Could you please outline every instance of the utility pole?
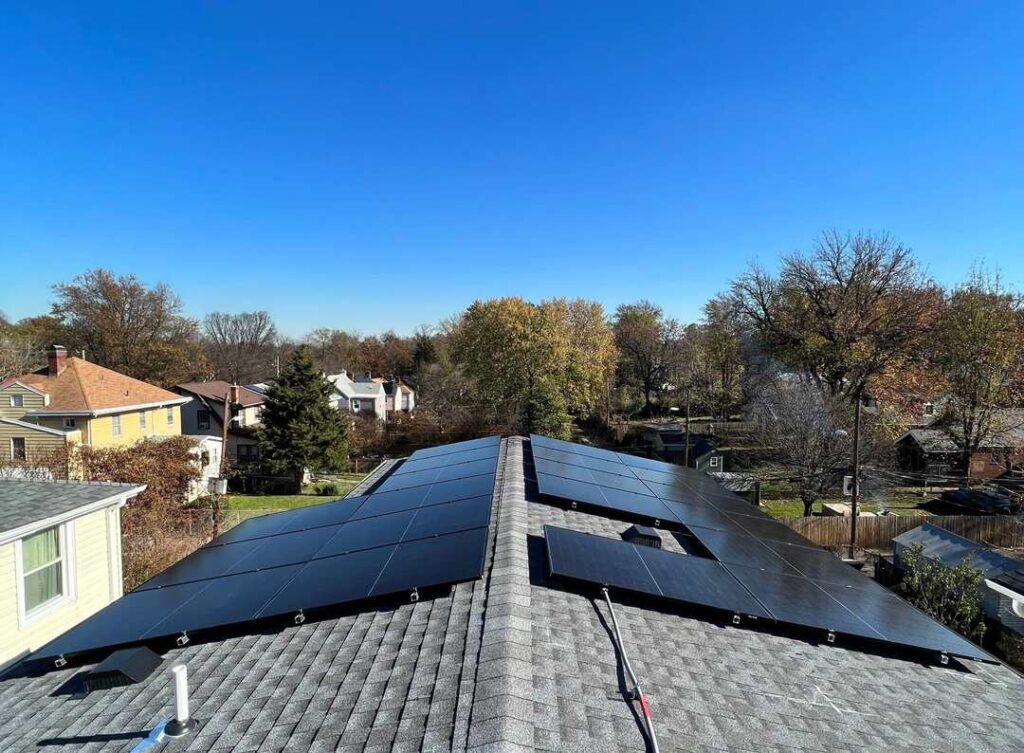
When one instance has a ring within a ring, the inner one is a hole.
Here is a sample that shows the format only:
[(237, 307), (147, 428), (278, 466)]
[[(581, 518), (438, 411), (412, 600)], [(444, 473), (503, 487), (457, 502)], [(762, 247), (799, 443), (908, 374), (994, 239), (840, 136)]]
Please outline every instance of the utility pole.
[(850, 547), (849, 554), (852, 560), (855, 556), (857, 537), (857, 526), (859, 511), (859, 499), (860, 441), (862, 394), (863, 390), (858, 390), (856, 397), (853, 443), (853, 467), (852, 490)]
[(691, 407), (691, 387), (688, 383), (685, 387), (686, 393), (686, 406), (685, 429), (684, 467), (689, 467), (690, 451), (690, 429)]

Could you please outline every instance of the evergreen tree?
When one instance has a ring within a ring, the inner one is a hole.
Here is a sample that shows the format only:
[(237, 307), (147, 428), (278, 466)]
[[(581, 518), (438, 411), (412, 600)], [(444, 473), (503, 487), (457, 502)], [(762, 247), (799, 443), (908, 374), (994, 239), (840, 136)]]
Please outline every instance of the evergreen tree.
[(295, 492), (300, 492), (305, 469), (336, 471), (343, 469), (347, 460), (348, 444), (348, 424), (344, 415), (330, 406), (329, 397), (333, 388), (316, 368), (306, 346), (297, 349), (268, 392), (262, 416), (262, 424), (259, 434), (261, 456), (272, 472), (288, 476), (294, 480)]

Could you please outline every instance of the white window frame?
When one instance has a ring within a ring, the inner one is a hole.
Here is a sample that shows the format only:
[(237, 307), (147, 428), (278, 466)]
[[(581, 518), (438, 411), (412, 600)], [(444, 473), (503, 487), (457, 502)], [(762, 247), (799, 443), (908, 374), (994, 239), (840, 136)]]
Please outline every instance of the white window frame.
[(167, 425), (174, 425), (174, 410), (173, 406), (168, 406), (165, 413), (166, 421)]
[(117, 414), (111, 416), (112, 436), (120, 436), (122, 433), (121, 416)]
[(10, 437), (10, 457), (12, 461), (19, 460), (15, 456), (15, 442), (19, 440), (22, 444), (24, 457), (21, 460), (27, 461), (27, 439), (24, 437)]
[(76, 419), (72, 417), (65, 417), (63, 420), (63, 429), (76, 429)]
[(9, 398), (10, 407), (16, 408), (20, 408), (24, 407), (24, 396), (19, 394), (12, 394)]
[(721, 458), (718, 456), (712, 456), (709, 460), (709, 466), (715, 468), (719, 467)]
[(139, 428), (142, 433), (148, 430), (148, 422), (147, 411), (143, 410), (138, 413), (139, 419)]
[(359, 412), (361, 409), (361, 404), (360, 399), (356, 398), (352, 398), (350, 402), (350, 407), (353, 412)]
[(76, 596), (75, 560), (74, 549), (74, 521), (70, 521), (52, 527), (58, 528), (58, 544), (61, 554), (61, 595), (35, 607), (30, 611), (26, 610), (24, 578), (28, 574), (24, 572), (22, 543), (23, 539), (49, 529), (41, 529), (15, 541), (14, 546), (19, 627), (24, 627), (36, 621), (48, 613), (74, 601)]

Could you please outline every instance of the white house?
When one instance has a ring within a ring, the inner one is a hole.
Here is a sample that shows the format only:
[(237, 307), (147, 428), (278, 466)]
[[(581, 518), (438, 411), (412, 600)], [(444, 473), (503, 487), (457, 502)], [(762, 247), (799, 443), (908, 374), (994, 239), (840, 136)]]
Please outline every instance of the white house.
[(331, 403), (334, 408), (346, 410), (355, 414), (367, 416), (373, 416), (380, 420), (385, 420), (387, 413), (387, 397), (383, 384), (373, 381), (353, 381), (344, 369), (339, 374), (327, 376), (328, 381), (332, 383), (335, 392), (331, 397)]

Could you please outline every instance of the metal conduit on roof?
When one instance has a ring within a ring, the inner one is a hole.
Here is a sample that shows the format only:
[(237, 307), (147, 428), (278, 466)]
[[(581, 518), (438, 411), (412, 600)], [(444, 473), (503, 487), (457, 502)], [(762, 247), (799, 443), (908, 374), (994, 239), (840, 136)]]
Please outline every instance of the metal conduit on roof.
[(660, 753), (659, 747), (654, 728), (650, 707), (640, 685), (639, 681), (630, 664), (622, 641), (619, 627), (612, 603), (610, 599), (607, 587), (602, 587), (601, 591), (609, 610), (611, 616), (615, 641), (625, 670), (633, 686), (631, 697), (637, 700), (640, 704), (647, 734), (653, 753)]

